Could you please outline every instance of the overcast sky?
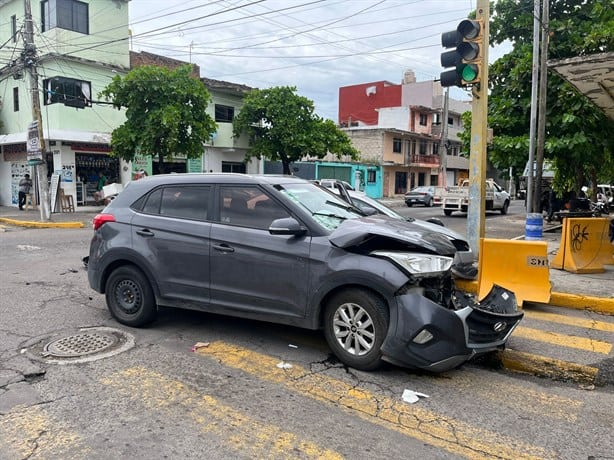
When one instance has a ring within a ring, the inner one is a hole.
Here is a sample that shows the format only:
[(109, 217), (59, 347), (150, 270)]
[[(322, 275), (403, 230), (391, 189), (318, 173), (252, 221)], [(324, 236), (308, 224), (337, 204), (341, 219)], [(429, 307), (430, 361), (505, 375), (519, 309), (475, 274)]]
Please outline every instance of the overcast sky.
[[(299, 94), (314, 101), (316, 111), (320, 116), (337, 121), (339, 87), (368, 82), (385, 80), (399, 84), (406, 69), (413, 69), (418, 81), (437, 79), (441, 70), (439, 59), (442, 50), (440, 43), (441, 33), (455, 28), (476, 6), (476, 0), (167, 0), (131, 0), (129, 4), (132, 36), (131, 47), (132, 51), (146, 51), (198, 64), (201, 69), (201, 76), (242, 84), (261, 89), (274, 86), (296, 86)], [(509, 47), (490, 48), (490, 61), (508, 51)], [(462, 90), (455, 88), (451, 95), (458, 99), (468, 98)]]

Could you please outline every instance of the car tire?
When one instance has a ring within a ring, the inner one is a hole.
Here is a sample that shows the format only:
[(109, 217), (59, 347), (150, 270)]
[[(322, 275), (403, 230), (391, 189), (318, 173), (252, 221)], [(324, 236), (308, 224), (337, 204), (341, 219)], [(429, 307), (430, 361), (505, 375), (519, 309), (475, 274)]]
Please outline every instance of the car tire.
[(432, 198), (428, 200), (426, 204), (426, 207), (432, 207), (433, 205), (433, 200)]
[(354, 288), (342, 291), (336, 294), (327, 302), (324, 317), (324, 329), (325, 337), (331, 349), (341, 362), (356, 369), (367, 371), (377, 369), (382, 363), (381, 346), (388, 332), (389, 314), (387, 306), (381, 298), (367, 290)]
[(412, 207), (412, 203), (410, 202), (406, 202), (406, 204), (408, 207)]
[(142, 272), (137, 267), (130, 265), (117, 268), (113, 271), (106, 282), (105, 293), (107, 306), (111, 314), (116, 320), (122, 324), (133, 327), (137, 327), (142, 326), (151, 322), (156, 318), (157, 310), (155, 299), (150, 283)]
[(444, 209), (444, 212), (445, 216), (450, 216), (452, 213), (452, 211), (450, 210)]
[(509, 205), (509, 201), (505, 201), (502, 208), (501, 209), (501, 213), (502, 215), (506, 215), (508, 211)]

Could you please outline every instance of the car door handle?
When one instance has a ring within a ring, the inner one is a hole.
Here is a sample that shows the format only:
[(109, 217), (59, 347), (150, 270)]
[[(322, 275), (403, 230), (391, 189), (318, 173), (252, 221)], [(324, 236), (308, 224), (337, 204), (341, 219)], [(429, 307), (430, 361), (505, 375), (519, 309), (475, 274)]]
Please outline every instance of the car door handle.
[(227, 244), (223, 243), (219, 244), (215, 244), (213, 245), (213, 249), (218, 250), (216, 251), (231, 253), (235, 251), (234, 248), (233, 248)]
[(154, 234), (151, 230), (147, 229), (137, 230), (136, 232), (138, 235), (146, 237), (153, 237), (154, 235)]

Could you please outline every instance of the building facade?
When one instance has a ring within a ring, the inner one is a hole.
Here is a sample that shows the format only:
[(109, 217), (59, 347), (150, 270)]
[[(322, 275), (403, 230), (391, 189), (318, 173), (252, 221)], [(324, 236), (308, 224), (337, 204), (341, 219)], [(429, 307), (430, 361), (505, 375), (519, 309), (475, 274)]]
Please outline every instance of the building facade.
[[(382, 197), (388, 197), (403, 194), (415, 186), (426, 185), (451, 185), (468, 176), (468, 160), (461, 156), (461, 143), (458, 135), (462, 130), (461, 114), (471, 108), (467, 102), (448, 99), (448, 113), (444, 121), (444, 96), (440, 84), (434, 81), (416, 82), (412, 71), (407, 71), (402, 84), (394, 84), (387, 81), (370, 82), (339, 88), (339, 125), (351, 139), (353, 144), (361, 153), (361, 161), (383, 166)], [(442, 129), (445, 121), (447, 130)]]
[[(124, 111), (115, 109), (106, 101), (97, 100), (97, 96), (116, 75), (125, 75), (131, 68), (143, 65), (160, 65), (173, 68), (187, 63), (155, 54), (129, 51), (128, 0), (44, 0), (31, 2), (31, 10), (34, 50), (27, 42), (24, 0), (0, 0), (0, 42), (7, 42), (0, 50), (0, 204), (17, 206), (18, 182), (28, 172), (32, 178), (41, 168), (32, 167), (27, 160), (28, 127), (35, 118), (31, 95), (30, 68), (35, 65), (39, 76), (38, 84), (45, 150), (43, 156), (47, 164), (48, 178), (54, 173), (59, 177), (59, 185), (66, 195), (72, 195), (77, 206), (93, 204), (99, 175), (105, 175), (109, 183), (125, 184), (132, 180), (136, 171), (143, 169), (149, 174), (157, 173), (157, 158), (142, 157), (131, 163), (110, 156), (112, 131), (125, 121)], [(234, 138), (232, 134), (232, 118), (241, 108), (243, 96), (252, 88), (232, 83), (202, 78), (202, 82), (213, 97), (206, 111), (217, 122), (217, 130), (203, 149), (202, 158), (188, 159), (179, 155), (164, 165), (167, 172), (186, 172), (221, 171), (258, 173), (263, 169), (260, 160), (245, 161), (248, 145), (247, 136)], [(193, 64), (194, 77), (200, 79), (200, 69)]]
[(8, 41), (6, 46), (0, 48), (0, 93), (2, 100), (0, 117), (0, 205), (15, 205), (19, 179), (27, 172), (33, 177), (37, 169), (31, 167), (27, 161), (27, 128), (34, 119), (29, 70), (35, 64), (39, 76), (38, 87), (46, 152), (42, 153), (49, 173), (61, 173), (60, 186), (79, 204), (85, 204), (92, 191), (91, 183), (101, 171), (113, 182), (129, 181), (130, 173), (126, 165), (108, 155), (112, 130), (123, 122), (124, 113), (96, 100), (97, 95), (111, 80), (114, 75), (125, 73), (130, 65), (128, 42), (128, 0), (101, 0), (88, 2), (72, 0), (56, 0), (31, 1), (34, 51), (26, 42), (26, 14), (23, 0), (0, 0), (0, 41)]

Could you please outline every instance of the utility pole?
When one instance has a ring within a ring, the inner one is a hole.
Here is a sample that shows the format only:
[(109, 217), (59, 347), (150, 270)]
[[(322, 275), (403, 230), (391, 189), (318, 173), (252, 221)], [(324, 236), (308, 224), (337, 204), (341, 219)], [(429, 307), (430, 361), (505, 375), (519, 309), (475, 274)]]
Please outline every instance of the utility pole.
[(488, 101), (488, 58), (489, 36), (489, 0), (477, 0), (476, 18), (484, 29), (479, 71), (479, 83), (472, 87), (472, 118), (469, 169), (469, 202), (467, 220), (467, 233), (469, 243), (474, 252), (479, 256), (480, 238), (484, 238), (485, 230), (485, 183), (487, 148), (487, 123)]
[(542, 0), (541, 35), (540, 64), (539, 92), (537, 136), (536, 167), (536, 176), (535, 193), (533, 211), (541, 213), (541, 201), (545, 137), (547, 78), (547, 62), (549, 39), (549, 0)]
[(36, 161), (32, 164), (35, 164), (39, 195), (39, 207), (42, 222), (48, 221), (50, 217), (50, 208), (47, 175), (47, 164), (45, 158), (46, 147), (43, 132), (43, 126), (40, 105), (37, 66), (37, 52), (33, 37), (33, 24), (30, 0), (24, 0), (25, 10), (25, 23), (23, 61), (24, 67), (28, 73), (30, 78), (30, 88), (32, 100), (32, 114), (37, 126), (38, 144), (42, 161)]
[(526, 213), (533, 213), (534, 180), (535, 168), (534, 169), (535, 157), (535, 137), (537, 121), (538, 96), (539, 68), (539, 59), (540, 15), (540, 0), (534, 0), (534, 7), (533, 14), (534, 18), (533, 25), (532, 72), (531, 106), (530, 117), (529, 150), (528, 163), (526, 197)]
[(447, 165), (448, 143), (448, 125), (449, 95), (449, 88), (446, 88), (445, 97), (444, 95), (443, 111), (441, 123), (442, 123), (442, 130), (440, 148), (440, 156), (442, 176), (442, 183), (441, 185), (445, 187), (447, 184)]

